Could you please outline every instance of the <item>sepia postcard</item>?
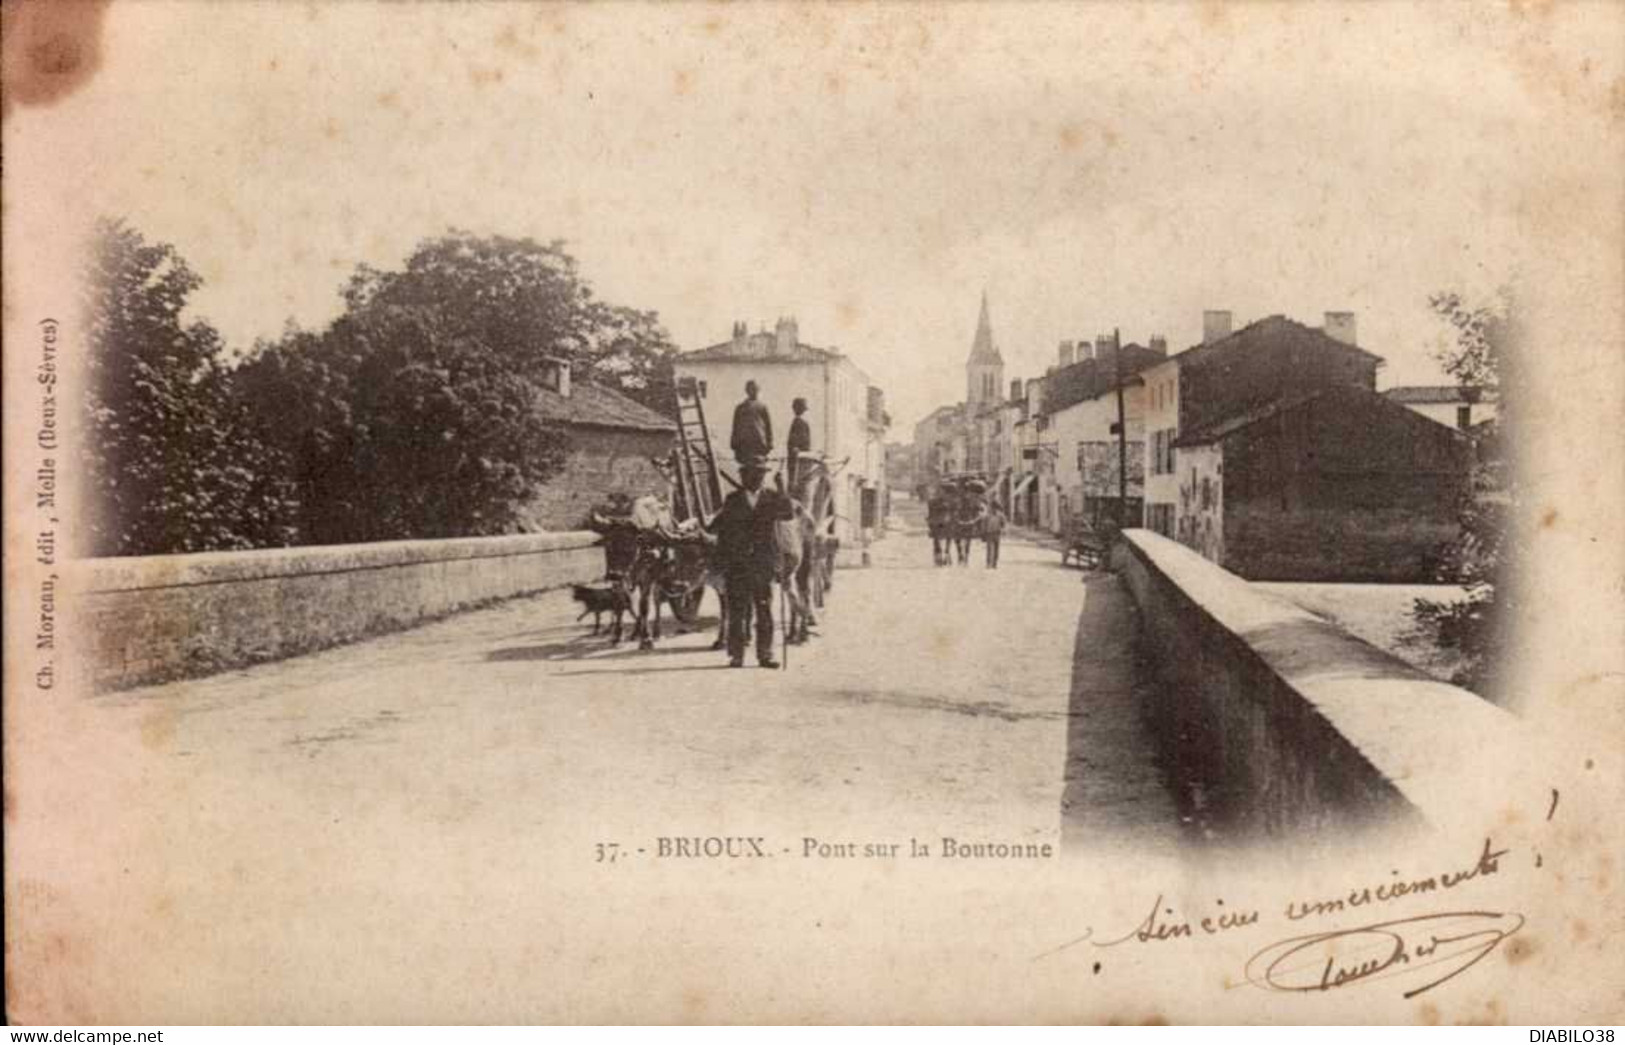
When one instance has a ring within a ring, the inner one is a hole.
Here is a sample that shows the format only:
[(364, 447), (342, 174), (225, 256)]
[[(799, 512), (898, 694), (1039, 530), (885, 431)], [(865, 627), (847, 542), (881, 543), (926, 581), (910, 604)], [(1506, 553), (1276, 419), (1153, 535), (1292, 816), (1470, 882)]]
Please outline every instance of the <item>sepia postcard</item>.
[(1625, 5), (1581, 2), (599, 3), (4, 0), (4, 890), (7, 1018), (26, 1024), (1502, 1023), (1589, 1028), (1625, 1015)]

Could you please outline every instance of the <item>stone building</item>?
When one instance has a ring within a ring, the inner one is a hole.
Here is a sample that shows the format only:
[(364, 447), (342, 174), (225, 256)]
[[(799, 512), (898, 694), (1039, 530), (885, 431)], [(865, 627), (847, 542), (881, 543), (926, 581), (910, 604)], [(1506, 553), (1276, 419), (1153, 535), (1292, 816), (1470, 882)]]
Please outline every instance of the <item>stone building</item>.
[(1145, 526), (1168, 536), (1177, 536), (1180, 504), (1178, 444), (1185, 433), (1257, 410), (1279, 400), (1320, 388), (1352, 386), (1374, 391), (1381, 357), (1357, 346), (1355, 315), (1345, 312), (1326, 312), (1324, 328), (1313, 328), (1277, 314), (1233, 332), (1229, 311), (1205, 311), (1202, 342), (1139, 372), (1145, 383)]
[(964, 404), (950, 404), (935, 409), (915, 425), (913, 437), (916, 483), (920, 486), (933, 486), (943, 475), (964, 471)]
[(1423, 582), (1432, 580), (1443, 549), (1459, 532), (1458, 520), (1473, 451), (1467, 436), (1411, 411), (1356, 383), (1330, 383), (1323, 387), (1299, 390), (1181, 432), (1173, 441), (1178, 502), (1175, 514), (1176, 538), (1231, 571), (1251, 580), (1375, 582)]
[(674, 444), (675, 422), (618, 392), (590, 382), (572, 380), (569, 364), (558, 360), (548, 368), (538, 407), (547, 418), (564, 423), (571, 443), (563, 470), (545, 483), (521, 512), (523, 528), (530, 531), (580, 530), (593, 508), (618, 495), (633, 497), (650, 493), (665, 494), (668, 483), (653, 461), (667, 457)]
[(889, 441), (884, 447), (887, 484), (890, 491), (904, 491), (912, 494), (917, 488), (915, 450), (915, 445)]
[(1052, 530), (1063, 533), (1080, 516), (1094, 526), (1117, 520), (1122, 491), (1118, 479), (1122, 472), (1118, 432), (1117, 382), (1120, 372), (1124, 387), (1124, 415), (1128, 446), (1127, 503), (1122, 508), (1125, 525), (1138, 525), (1142, 515), (1144, 468), (1143, 432), (1144, 384), (1140, 372), (1165, 360), (1165, 340), (1153, 337), (1156, 349), (1132, 343), (1121, 347), (1121, 368), (1114, 339), (1103, 335), (1090, 342), (1061, 342), (1061, 364), (1045, 376), (1043, 405), (1047, 440), (1053, 448), (1053, 470), (1049, 476), (1054, 496), (1043, 500), (1053, 508), (1041, 521)]
[(1440, 423), (1466, 431), (1497, 416), (1496, 390), (1474, 386), (1448, 385), (1444, 386), (1396, 386), (1383, 392), (1390, 400)]
[(1013, 394), (1018, 395), (1013, 423), (1012, 450), (1014, 461), (1009, 508), (1012, 521), (1020, 525), (1038, 526), (1042, 517), (1044, 505), (1043, 490), (1051, 484), (1049, 479), (1054, 470), (1053, 444), (1046, 442), (1047, 420), (1042, 411), (1044, 392), (1044, 378), (1028, 378), (1017, 391), (1017, 382), (1012, 382)]

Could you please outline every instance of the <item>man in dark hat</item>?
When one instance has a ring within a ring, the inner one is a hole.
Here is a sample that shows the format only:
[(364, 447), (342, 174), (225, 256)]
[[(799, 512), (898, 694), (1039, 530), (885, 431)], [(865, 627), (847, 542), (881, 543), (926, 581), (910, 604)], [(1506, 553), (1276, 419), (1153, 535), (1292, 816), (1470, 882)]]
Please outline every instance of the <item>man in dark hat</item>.
[(771, 418), (767, 406), (758, 399), (759, 387), (754, 380), (748, 380), (745, 387), (746, 399), (740, 402), (734, 412), (730, 444), (736, 461), (742, 466), (749, 459), (766, 459), (771, 452), (773, 443)]
[(801, 476), (800, 458), (811, 451), (811, 428), (804, 416), (808, 408), (806, 398), (796, 397), (792, 403), (792, 409), (795, 415), (790, 427), (787, 442), (787, 470), (790, 489), (799, 496)]
[(761, 667), (774, 668), (780, 666), (773, 656), (774, 624), (772, 613), (772, 585), (779, 557), (774, 528), (776, 523), (794, 518), (794, 507), (783, 491), (783, 475), (777, 477), (777, 489), (762, 488), (768, 470), (761, 458), (747, 458), (740, 467), (740, 488), (729, 493), (710, 527), (717, 537), (717, 556), (723, 569), (728, 595), (728, 649), (731, 667), (743, 667), (746, 629), (754, 611), (757, 661)]

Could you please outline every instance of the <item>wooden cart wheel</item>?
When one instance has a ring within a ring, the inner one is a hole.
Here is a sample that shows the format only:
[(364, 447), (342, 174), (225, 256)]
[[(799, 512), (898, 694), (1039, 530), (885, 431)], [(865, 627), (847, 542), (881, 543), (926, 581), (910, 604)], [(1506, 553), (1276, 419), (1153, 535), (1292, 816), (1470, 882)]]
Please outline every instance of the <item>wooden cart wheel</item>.
[(669, 599), (669, 604), (673, 614), (679, 621), (686, 625), (690, 625), (698, 622), (700, 606), (703, 600), (705, 589), (704, 585), (698, 585), (693, 591), (681, 596), (674, 596)]

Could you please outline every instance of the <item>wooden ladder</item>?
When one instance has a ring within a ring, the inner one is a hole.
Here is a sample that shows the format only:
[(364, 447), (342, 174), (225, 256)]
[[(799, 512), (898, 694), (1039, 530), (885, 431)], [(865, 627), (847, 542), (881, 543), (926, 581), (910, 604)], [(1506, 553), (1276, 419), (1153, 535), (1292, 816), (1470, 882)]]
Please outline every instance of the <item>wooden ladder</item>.
[(723, 498), (720, 479), (697, 380), (689, 376), (676, 382), (678, 437), (676, 455), (680, 516), (708, 521), (719, 509)]

